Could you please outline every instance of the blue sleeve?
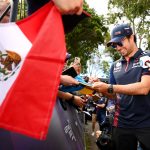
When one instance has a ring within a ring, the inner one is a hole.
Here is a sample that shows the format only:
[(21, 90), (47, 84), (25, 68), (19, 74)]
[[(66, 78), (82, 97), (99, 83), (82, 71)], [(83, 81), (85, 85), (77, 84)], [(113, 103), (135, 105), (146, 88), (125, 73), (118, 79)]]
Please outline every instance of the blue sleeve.
[[(150, 68), (143, 68), (142, 75), (150, 75)], [(147, 53), (147, 54), (149, 57), (150, 59), (150, 53)]]

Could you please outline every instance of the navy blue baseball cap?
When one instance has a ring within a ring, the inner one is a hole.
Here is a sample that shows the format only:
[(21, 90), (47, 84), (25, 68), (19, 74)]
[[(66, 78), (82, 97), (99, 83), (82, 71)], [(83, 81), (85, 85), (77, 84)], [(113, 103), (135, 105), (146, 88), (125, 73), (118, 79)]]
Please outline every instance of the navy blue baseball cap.
[(132, 35), (133, 33), (132, 28), (127, 24), (119, 24), (121, 25), (117, 25), (112, 31), (111, 35), (111, 39), (107, 44), (108, 48), (112, 43), (116, 43), (121, 42), (121, 40), (125, 37), (129, 35)]

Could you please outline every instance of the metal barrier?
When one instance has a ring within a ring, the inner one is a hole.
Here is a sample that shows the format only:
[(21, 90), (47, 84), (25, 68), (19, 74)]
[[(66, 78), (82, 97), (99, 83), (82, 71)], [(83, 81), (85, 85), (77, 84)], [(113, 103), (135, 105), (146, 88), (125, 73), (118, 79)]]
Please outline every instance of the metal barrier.
[(84, 125), (81, 121), (80, 117), (84, 117), (82, 116), (82, 112), (78, 112), (73, 106), (65, 102), (65, 110), (62, 106), (59, 100), (57, 100), (56, 103), (53, 113), (49, 128), (48, 134), (46, 140), (42, 141), (27, 137), (20, 134), (15, 133), (0, 129), (0, 150), (83, 150), (85, 149), (84, 142), (84, 132), (83, 125)]

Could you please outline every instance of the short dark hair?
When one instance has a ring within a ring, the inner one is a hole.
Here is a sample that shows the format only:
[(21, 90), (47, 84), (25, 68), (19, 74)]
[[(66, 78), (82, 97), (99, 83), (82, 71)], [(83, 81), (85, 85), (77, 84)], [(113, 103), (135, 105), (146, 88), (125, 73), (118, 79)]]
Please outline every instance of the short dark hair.
[[(137, 39), (136, 35), (133, 35), (134, 36), (134, 40), (135, 44), (137, 43)], [(132, 35), (130, 35), (125, 36), (129, 39), (131, 36)]]

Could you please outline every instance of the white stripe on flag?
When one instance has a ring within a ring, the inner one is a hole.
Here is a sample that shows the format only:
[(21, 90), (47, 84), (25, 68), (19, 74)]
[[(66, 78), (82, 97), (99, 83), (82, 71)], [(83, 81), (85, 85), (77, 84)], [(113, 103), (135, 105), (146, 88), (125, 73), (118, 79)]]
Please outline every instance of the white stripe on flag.
[[(15, 52), (21, 56), (21, 60), (18, 70), (16, 67), (16, 71), (14, 68), (14, 75), (13, 75), (5, 81), (2, 81), (2, 73), (0, 73), (0, 106), (1, 104), (5, 98), (7, 93), (12, 85), (16, 79), (23, 63), (25, 58), (27, 55), (32, 45), (32, 44), (26, 37), (20, 29), (15, 23), (8, 23), (6, 24), (0, 24), (0, 53), (5, 53), (5, 50), (7, 50)], [(0, 63), (1, 65), (1, 61)]]

